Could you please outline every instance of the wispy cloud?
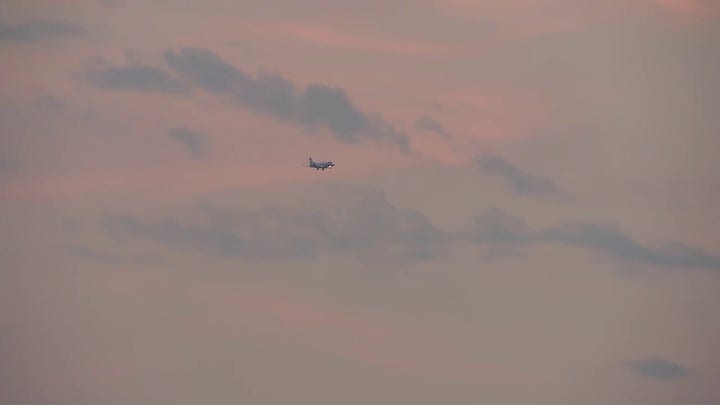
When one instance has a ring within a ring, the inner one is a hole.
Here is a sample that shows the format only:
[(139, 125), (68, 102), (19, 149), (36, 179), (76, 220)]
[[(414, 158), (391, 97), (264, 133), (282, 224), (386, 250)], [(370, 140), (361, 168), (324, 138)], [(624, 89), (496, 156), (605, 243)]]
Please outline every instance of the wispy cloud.
[(468, 236), (470, 240), (493, 249), (500, 249), (510, 252), (515, 252), (523, 245), (538, 243), (555, 243), (580, 247), (604, 253), (623, 261), (670, 268), (677, 267), (720, 269), (720, 257), (680, 243), (672, 243), (659, 247), (644, 246), (617, 228), (585, 222), (568, 223), (555, 227), (537, 230), (530, 230), (523, 220), (492, 207), (476, 218), (475, 228)]
[(437, 134), (443, 137), (449, 137), (450, 135), (448, 131), (444, 127), (441, 123), (426, 115), (423, 115), (414, 122), (414, 126), (416, 129), (429, 131)]
[(335, 204), (328, 202), (323, 209), (309, 208), (268, 207), (256, 211), (232, 212), (206, 206), (204, 210), (206, 221), (191, 223), (172, 218), (149, 221), (127, 216), (112, 216), (105, 221), (106, 229), (116, 238), (134, 238), (154, 241), (172, 249), (184, 250), (191, 249), (213, 257), (259, 261), (272, 260), (311, 259), (323, 254), (339, 254), (374, 263), (381, 262), (405, 263), (442, 257), (448, 255), (454, 242), (466, 241), (487, 249), (486, 259), (495, 259), (524, 256), (521, 248), (534, 244), (553, 243), (584, 248), (627, 262), (666, 268), (697, 268), (720, 269), (720, 258), (696, 248), (677, 243), (656, 247), (644, 246), (617, 228), (584, 222), (569, 223), (537, 230), (530, 229), (523, 220), (496, 208), (491, 208), (476, 217), (473, 228), (469, 232), (449, 233), (434, 226), (421, 212), (399, 208), (389, 204), (382, 191), (361, 195), (349, 204)]
[(523, 255), (519, 249), (522, 244), (528, 242), (528, 227), (522, 219), (510, 215), (495, 207), (491, 207), (481, 214), (475, 217), (475, 222), (473, 231), (468, 236), (469, 240), (476, 244), (487, 247), (486, 259), (490, 260), (519, 257)]
[(357, 142), (364, 139), (387, 141), (407, 149), (409, 144), (407, 136), (398, 132), (380, 117), (365, 113), (356, 107), (343, 89), (316, 83), (308, 85), (304, 90), (298, 90), (293, 82), (273, 72), (261, 70), (254, 76), (226, 62), (210, 50), (203, 48), (181, 48), (177, 50), (166, 50), (164, 56), (167, 64), (178, 76), (207, 91), (228, 96), (234, 101), (254, 111), (270, 115), (279, 120), (311, 128), (321, 125), (328, 127), (337, 138), (345, 142)]
[(508, 183), (516, 191), (522, 194), (535, 195), (558, 194), (559, 190), (555, 183), (550, 179), (544, 176), (531, 174), (514, 165), (501, 157), (492, 155), (483, 155), (477, 161), (479, 168), (486, 173), (500, 177)]
[(690, 372), (682, 365), (655, 357), (633, 361), (628, 364), (631, 369), (642, 376), (656, 380), (665, 381), (685, 377)]
[(82, 26), (78, 24), (61, 20), (51, 19), (34, 19), (23, 23), (11, 24), (0, 22), (0, 40), (29, 42), (50, 39), (82, 36), (87, 33), (86, 29)]
[(207, 220), (203, 223), (189, 223), (173, 218), (151, 221), (142, 221), (134, 217), (116, 216), (109, 218), (105, 224), (110, 234), (117, 238), (134, 238), (154, 241), (172, 249), (190, 249), (215, 257), (262, 261), (269, 260), (309, 259), (325, 253), (334, 253), (367, 260), (374, 263), (379, 261), (398, 263), (435, 258), (444, 255), (447, 249), (447, 237), (419, 212), (396, 208), (387, 201), (383, 192), (373, 192), (361, 196), (349, 206), (329, 206), (325, 210), (270, 207), (251, 212), (230, 212), (211, 207), (205, 209)]
[(88, 68), (83, 71), (76, 74), (76, 77), (96, 87), (111, 90), (125, 90), (174, 93), (185, 93), (189, 91), (189, 86), (182, 81), (174, 77), (166, 71), (162, 69), (147, 65), (137, 64), (130, 64), (123, 66), (114, 66), (94, 67)]
[(661, 248), (653, 248), (644, 246), (627, 235), (617, 228), (589, 223), (572, 223), (557, 228), (544, 230), (534, 233), (533, 239), (539, 241), (555, 242), (583, 247), (605, 252), (625, 261), (640, 263), (663, 267), (687, 267), (720, 269), (720, 257), (714, 256), (701, 250), (682, 244), (676, 243), (668, 244)]
[(73, 244), (66, 247), (66, 251), (73, 256), (84, 259), (114, 264), (146, 265), (156, 263), (162, 260), (162, 256), (157, 254), (127, 255), (121, 255), (103, 252), (84, 245)]
[(168, 136), (184, 145), (193, 156), (198, 157), (202, 155), (206, 150), (208, 146), (207, 138), (204, 134), (185, 128), (173, 128), (168, 131)]

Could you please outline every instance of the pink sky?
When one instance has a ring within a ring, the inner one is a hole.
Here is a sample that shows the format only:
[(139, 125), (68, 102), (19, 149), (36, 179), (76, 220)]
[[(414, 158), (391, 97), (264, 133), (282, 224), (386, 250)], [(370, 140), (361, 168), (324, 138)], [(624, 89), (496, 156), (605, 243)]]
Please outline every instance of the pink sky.
[[(0, 353), (12, 354), (0, 370), (0, 401), (71, 403), (393, 403), (629, 403), (700, 403), (720, 398), (717, 307), (720, 290), (719, 178), (720, 84), (720, 9), (712, 2), (693, 0), (344, 1), (66, 1), (60, 4), (39, 0), (5, 2), (0, 13), (0, 209), (0, 330)], [(322, 173), (303, 166), (309, 157), (336, 162), (336, 168)]]

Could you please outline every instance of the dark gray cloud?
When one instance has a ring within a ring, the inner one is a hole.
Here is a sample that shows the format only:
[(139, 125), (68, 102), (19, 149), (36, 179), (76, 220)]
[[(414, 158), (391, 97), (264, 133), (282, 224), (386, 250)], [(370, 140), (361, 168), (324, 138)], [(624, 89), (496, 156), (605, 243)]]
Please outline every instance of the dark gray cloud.
[(630, 362), (629, 367), (634, 371), (648, 378), (659, 380), (670, 380), (685, 377), (689, 373), (686, 368), (678, 364), (658, 358), (654, 357), (652, 358), (642, 359)]
[(467, 237), (475, 243), (500, 251), (517, 253), (517, 249), (525, 245), (536, 243), (556, 243), (581, 247), (601, 252), (623, 261), (661, 267), (673, 268), (678, 267), (720, 269), (720, 258), (698, 249), (679, 243), (670, 243), (660, 247), (648, 247), (634, 240), (617, 228), (584, 222), (570, 223), (546, 229), (532, 230), (527, 227), (523, 220), (506, 213), (497, 208), (490, 208), (476, 218), (475, 228)]
[(537, 195), (556, 194), (560, 192), (552, 180), (546, 177), (532, 174), (526, 172), (502, 158), (498, 156), (490, 155), (483, 155), (478, 160), (478, 165), (481, 170), (489, 174), (499, 176), (514, 188), (514, 190), (522, 194)]
[(113, 90), (132, 90), (154, 92), (181, 93), (185, 93), (189, 91), (189, 85), (174, 77), (166, 71), (152, 66), (139, 64), (130, 64), (123, 66), (112, 66), (92, 67), (76, 74), (76, 77), (98, 88)]
[(408, 149), (408, 138), (383, 121), (381, 117), (365, 113), (357, 108), (343, 89), (322, 84), (310, 84), (304, 90), (297, 89), (294, 83), (273, 72), (261, 70), (254, 76), (228, 63), (209, 50), (202, 48), (181, 48), (177, 50), (167, 50), (164, 54), (166, 63), (178, 76), (207, 91), (225, 95), (234, 101), (255, 111), (268, 114), (282, 121), (298, 124), (310, 129), (318, 125), (327, 126), (338, 139), (347, 142), (355, 142), (366, 139), (386, 140)]
[(66, 252), (76, 257), (88, 260), (96, 261), (114, 264), (121, 264), (144, 265), (154, 264), (159, 262), (164, 258), (160, 255), (156, 254), (128, 255), (118, 255), (105, 253), (83, 245), (77, 245), (73, 244), (66, 247)]
[(50, 39), (81, 36), (86, 34), (85, 28), (78, 24), (60, 20), (50, 19), (35, 19), (23, 23), (15, 24), (9, 24), (0, 22), (0, 41), (22, 41), (27, 42)]
[(429, 131), (437, 134), (444, 137), (449, 137), (450, 135), (444, 127), (437, 121), (426, 115), (423, 115), (414, 122), (414, 126), (416, 129)]
[(168, 136), (178, 141), (184, 145), (193, 156), (198, 157), (204, 153), (208, 146), (208, 142), (205, 135), (195, 131), (185, 128), (173, 128), (168, 131)]
[(115, 239), (130, 238), (148, 240), (161, 244), (170, 249), (197, 251), (210, 256), (233, 259), (254, 260), (282, 260), (315, 258), (323, 254), (341, 254), (374, 263), (380, 262), (403, 263), (440, 257), (447, 253), (448, 237), (431, 224), (423, 214), (415, 211), (396, 208), (387, 201), (383, 192), (371, 192), (347, 205), (327, 206), (321, 210), (314, 208), (298, 209), (269, 207), (249, 212), (232, 212), (208, 206), (204, 208), (206, 219), (198, 223), (182, 222), (174, 218), (151, 221), (143, 221), (134, 217), (118, 216), (109, 218), (104, 225)]
[(568, 244), (605, 252), (625, 261), (664, 267), (684, 267), (720, 269), (720, 257), (714, 256), (695, 248), (679, 243), (668, 244), (660, 248), (651, 248), (642, 245), (625, 234), (620, 229), (589, 223), (572, 223), (553, 229), (543, 230), (535, 233), (534, 240)]

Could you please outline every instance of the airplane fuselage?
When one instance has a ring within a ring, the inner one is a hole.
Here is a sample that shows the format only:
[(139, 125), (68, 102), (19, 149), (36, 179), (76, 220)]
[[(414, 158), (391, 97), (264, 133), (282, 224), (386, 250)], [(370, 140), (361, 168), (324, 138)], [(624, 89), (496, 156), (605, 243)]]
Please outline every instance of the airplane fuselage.
[(309, 162), (308, 167), (314, 168), (317, 170), (322, 170), (329, 169), (335, 166), (335, 165), (332, 161), (322, 162), (316, 162), (311, 159), (313, 158), (309, 158)]

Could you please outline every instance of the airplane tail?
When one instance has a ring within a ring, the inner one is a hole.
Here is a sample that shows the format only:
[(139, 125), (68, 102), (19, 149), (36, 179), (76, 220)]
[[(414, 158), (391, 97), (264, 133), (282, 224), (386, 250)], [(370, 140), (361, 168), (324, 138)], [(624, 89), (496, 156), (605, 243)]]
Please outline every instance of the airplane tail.
[(315, 162), (313, 160), (310, 156), (309, 158), (309, 163), (312, 164)]

